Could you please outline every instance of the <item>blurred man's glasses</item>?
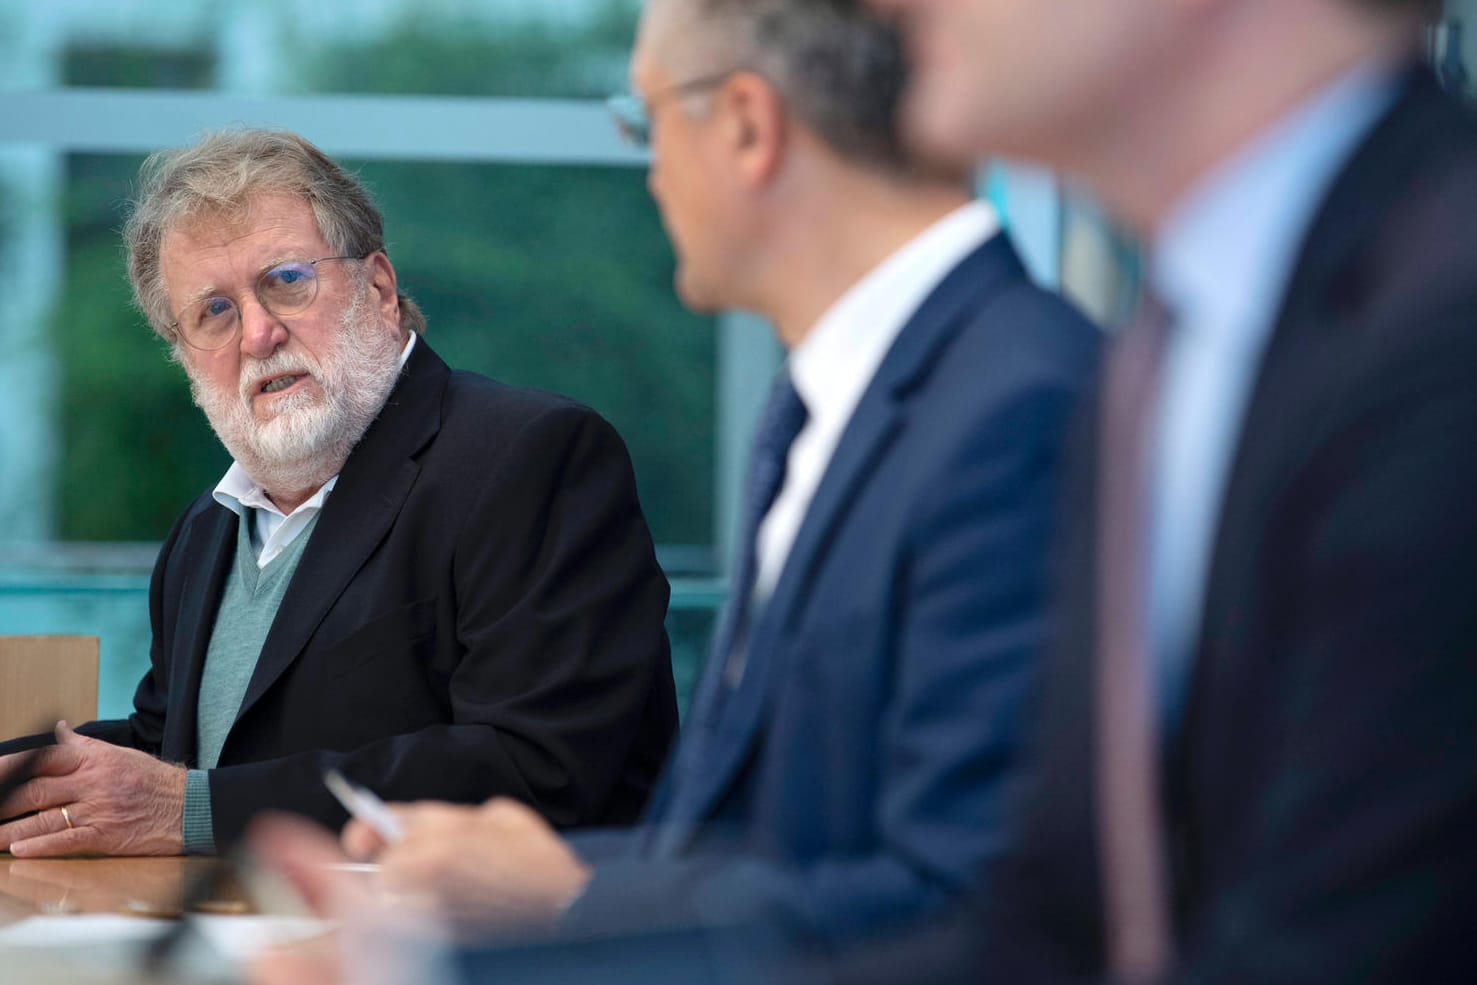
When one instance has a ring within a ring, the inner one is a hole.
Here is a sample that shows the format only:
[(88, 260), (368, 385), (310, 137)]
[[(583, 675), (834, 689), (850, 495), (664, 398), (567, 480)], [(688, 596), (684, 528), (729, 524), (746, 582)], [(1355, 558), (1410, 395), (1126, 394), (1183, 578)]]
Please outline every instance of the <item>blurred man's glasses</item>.
[(646, 149), (650, 144), (652, 127), (651, 114), (656, 107), (665, 102), (691, 95), (722, 85), (729, 77), (742, 69), (737, 68), (703, 76), (667, 87), (645, 99), (633, 92), (622, 93), (608, 97), (606, 104), (618, 130), (626, 141), (638, 148)]
[[(275, 316), (282, 317), (300, 313), (312, 305), (318, 295), (319, 283), (317, 265), (324, 262), (365, 259), (369, 254), (355, 256), (338, 256), (280, 263), (263, 272), (254, 284), (254, 294), (264, 309)], [(229, 345), (241, 332), (241, 319), (238, 305), (229, 297), (215, 295), (193, 302), (181, 312), (173, 327), (188, 345), (201, 351), (214, 351)]]

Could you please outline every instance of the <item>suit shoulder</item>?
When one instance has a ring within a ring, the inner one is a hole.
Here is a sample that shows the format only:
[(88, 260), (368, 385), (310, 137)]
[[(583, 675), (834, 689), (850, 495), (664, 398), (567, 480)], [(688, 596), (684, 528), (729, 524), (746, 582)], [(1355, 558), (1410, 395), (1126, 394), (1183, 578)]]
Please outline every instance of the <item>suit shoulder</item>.
[(172, 541), (193, 522), (200, 517), (227, 508), (219, 503), (214, 496), (215, 487), (213, 486), (201, 492), (177, 517), (169, 534), (167, 540)]
[(461, 411), (490, 413), (510, 422), (525, 422), (552, 414), (577, 418), (599, 416), (593, 409), (567, 396), (537, 388), (514, 386), (474, 372), (458, 370), (452, 372), (444, 400), (448, 407)]
[(472, 435), (484, 441), (505, 442), (531, 429), (543, 434), (596, 433), (625, 445), (608, 421), (590, 407), (571, 398), (547, 390), (515, 386), (469, 371), (453, 371), (444, 394), (442, 428), (454, 434)]
[(1064, 297), (1024, 279), (984, 301), (972, 313), (968, 324), (957, 340), (951, 358), (964, 364), (960, 370), (973, 366), (976, 372), (1012, 372), (1025, 381), (1034, 380), (1044, 385), (1080, 389), (1091, 380), (1096, 370), (1104, 337), (1101, 329)]
[(1102, 333), (1090, 320), (1060, 296), (1036, 286), (1021, 273), (1005, 286), (973, 294), (964, 313), (953, 316), (964, 320), (932, 356), (908, 395), (909, 417), (918, 423), (906, 453), (918, 473), (946, 477), (964, 461), (985, 461), (1003, 449), (1015, 454), (1054, 456), (1067, 434), (1069, 422), (1090, 396), (1098, 365)]
[(1072, 303), (1058, 293), (1044, 288), (1027, 279), (1001, 295), (1002, 317), (1035, 328), (1034, 336), (1043, 345), (1059, 346), (1071, 350), (1080, 350), (1090, 354), (1095, 353), (1100, 346), (1102, 334), (1100, 328)]
[(155, 579), (161, 575), (169, 560), (184, 548), (192, 536), (196, 536), (209, 525), (220, 521), (230, 511), (214, 499), (214, 486), (205, 490), (178, 515), (161, 545), (155, 564)]

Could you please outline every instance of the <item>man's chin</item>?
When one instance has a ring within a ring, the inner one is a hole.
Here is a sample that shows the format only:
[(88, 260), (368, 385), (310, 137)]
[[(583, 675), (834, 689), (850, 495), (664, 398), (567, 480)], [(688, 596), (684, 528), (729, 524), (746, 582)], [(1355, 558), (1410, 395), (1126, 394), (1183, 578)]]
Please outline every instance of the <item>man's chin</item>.
[(287, 466), (306, 462), (322, 455), (337, 435), (341, 422), (326, 408), (305, 408), (290, 413), (278, 415), (265, 424), (257, 428), (252, 443), (260, 456)]
[(270, 442), (263, 442), (259, 436), (247, 446), (231, 450), (233, 455), (250, 476), (272, 494), (285, 494), (314, 489), (342, 470), (348, 451), (335, 446), (311, 448), (300, 446), (288, 449), (275, 446)]
[(722, 305), (716, 298), (713, 291), (698, 278), (693, 275), (690, 269), (679, 261), (674, 278), (674, 290), (682, 304), (690, 311), (697, 313), (709, 313), (718, 311)]

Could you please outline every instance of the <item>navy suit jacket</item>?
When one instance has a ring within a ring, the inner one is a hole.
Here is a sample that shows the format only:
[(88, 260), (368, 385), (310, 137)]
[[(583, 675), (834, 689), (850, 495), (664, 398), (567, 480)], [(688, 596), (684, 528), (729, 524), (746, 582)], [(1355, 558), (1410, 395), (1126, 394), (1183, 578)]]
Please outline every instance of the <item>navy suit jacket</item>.
[[(383, 410), (347, 460), (280, 606), (209, 783), (216, 845), (224, 847), (239, 837), (252, 814), (266, 808), (294, 811), (338, 827), (347, 816), (322, 784), (323, 769), (335, 767), (396, 802), (430, 798), (474, 803), (498, 793), (524, 800), (559, 826), (636, 821), (654, 784), (677, 724), (664, 617), (669, 593), (637, 500), (631, 464), (619, 435), (590, 409), (550, 393), (513, 388), (470, 373), (454, 372), (420, 339)], [(199, 687), (215, 614), (237, 543), (238, 517), (205, 493), (182, 514), (161, 550), (151, 586), (152, 653), (129, 719), (86, 723), (79, 732), (194, 765)]]
[(576, 844), (595, 866), (593, 879), (567, 919), (575, 933), (758, 922), (808, 942), (844, 940), (931, 911), (982, 876), (1002, 847), (1002, 817), (1019, 773), (1018, 743), (1033, 705), (1038, 653), (1047, 631), (1043, 611), (1047, 547), (1058, 503), (1057, 486), (1065, 424), (1094, 369), (1098, 332), (1060, 299), (1033, 286), (1004, 234), (989, 240), (947, 275), (907, 323), (859, 402), (803, 520), (772, 597), (750, 626), (748, 666), (736, 690), (693, 709), (642, 831)]

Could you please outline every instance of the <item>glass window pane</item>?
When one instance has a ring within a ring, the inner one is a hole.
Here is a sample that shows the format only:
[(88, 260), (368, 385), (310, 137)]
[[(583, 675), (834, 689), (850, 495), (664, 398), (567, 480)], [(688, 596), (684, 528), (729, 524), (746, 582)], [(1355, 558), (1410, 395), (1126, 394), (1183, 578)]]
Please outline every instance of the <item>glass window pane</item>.
[(311, 5), (292, 0), (262, 0), (249, 4), (161, 5), (154, 0), (92, 0), (88, 2), (31, 5), (21, 26), (36, 38), (63, 38), (63, 70), (55, 75), (67, 85), (136, 88), (219, 88), (233, 91), (582, 98), (601, 97), (624, 84), (627, 58), (640, 6), (639, 0), (483, 0), (379, 0), (319, 0)]
[(517, 97), (601, 98), (624, 85), (627, 59), (635, 28), (635, 4), (620, 2), (566, 2), (562, 14), (551, 9), (530, 17), (529, 4), (521, 3), (512, 14), (506, 5), (486, 5), (482, 18), (434, 11), (384, 20), (374, 37), (336, 39), (305, 31), (295, 32), (284, 44), (286, 58), (304, 66), (296, 84), (311, 91), (326, 92), (461, 95)]

